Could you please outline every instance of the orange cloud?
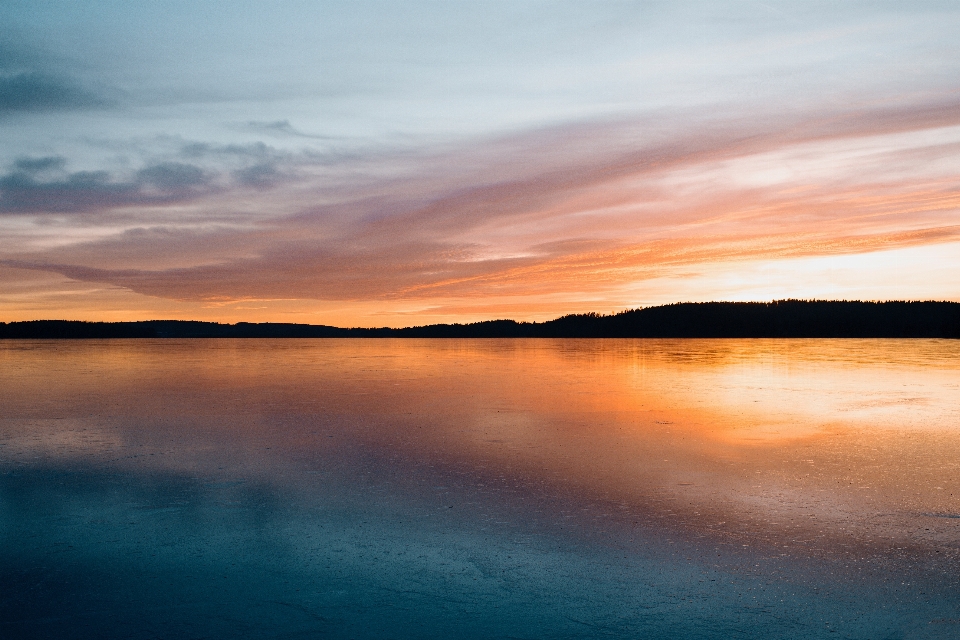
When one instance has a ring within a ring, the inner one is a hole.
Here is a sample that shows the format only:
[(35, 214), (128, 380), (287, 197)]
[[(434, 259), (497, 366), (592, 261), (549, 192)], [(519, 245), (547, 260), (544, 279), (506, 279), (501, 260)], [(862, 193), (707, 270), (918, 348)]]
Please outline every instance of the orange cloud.
[[(297, 179), (275, 189), (220, 189), (214, 193), (192, 192), (190, 205), (148, 203), (162, 224), (136, 224), (138, 202), (109, 203), (97, 213), (85, 198), (82, 223), (60, 217), (51, 222), (77, 239), (7, 248), (0, 263), (9, 268), (45, 271), (167, 300), (228, 305), (240, 301), (278, 301), (375, 302), (388, 313), (471, 313), (469, 309), (571, 309), (594, 303), (602, 310), (634, 300), (638, 286), (649, 280), (698, 273), (718, 265), (873, 252), (956, 241), (960, 235), (960, 184), (955, 179), (960, 147), (960, 112), (952, 102), (913, 107), (801, 117), (743, 119), (667, 118), (659, 128), (650, 119), (571, 126), (483, 142), (452, 151), (416, 154), (402, 161), (388, 154), (362, 159), (381, 170), (350, 176), (351, 166), (300, 165)], [(356, 323), (373, 324), (372, 316), (359, 315)], [(942, 298), (956, 298), (960, 291), (944, 290)], [(88, 240), (90, 227), (102, 230)], [(701, 299), (716, 297), (704, 289)]]

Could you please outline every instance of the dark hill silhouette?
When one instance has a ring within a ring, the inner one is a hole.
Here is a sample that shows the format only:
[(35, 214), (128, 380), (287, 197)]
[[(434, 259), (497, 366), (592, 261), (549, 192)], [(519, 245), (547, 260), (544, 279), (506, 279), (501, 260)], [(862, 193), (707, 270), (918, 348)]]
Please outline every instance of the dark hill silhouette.
[(783, 300), (768, 303), (735, 302), (682, 303), (631, 310), (607, 316), (596, 314), (576, 314), (538, 323), (495, 320), (466, 324), (441, 324), (400, 328), (342, 328), (320, 325), (277, 323), (251, 323), (223, 324), (207, 322), (162, 320), (112, 323), (52, 320), (0, 323), (0, 338), (17, 339), (170, 338), (317, 338), (340, 337), (459, 338), (505, 338), (528, 337), (573, 338), (960, 338), (960, 302), (884, 302)]

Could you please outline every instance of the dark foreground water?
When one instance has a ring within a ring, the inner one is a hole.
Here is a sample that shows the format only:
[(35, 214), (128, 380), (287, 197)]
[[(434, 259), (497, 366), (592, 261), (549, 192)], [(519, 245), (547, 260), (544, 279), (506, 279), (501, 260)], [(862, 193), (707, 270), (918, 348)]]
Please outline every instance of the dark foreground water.
[(142, 341), (0, 342), (0, 638), (958, 638), (960, 622), (960, 342), (928, 340), (465, 340), (148, 340)]

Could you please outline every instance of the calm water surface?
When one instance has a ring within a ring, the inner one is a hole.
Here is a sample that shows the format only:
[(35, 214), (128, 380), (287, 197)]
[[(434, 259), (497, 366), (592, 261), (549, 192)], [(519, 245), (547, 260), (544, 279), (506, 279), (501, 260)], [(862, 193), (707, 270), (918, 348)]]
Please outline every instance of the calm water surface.
[(0, 637), (35, 638), (473, 638), (958, 638), (960, 626), (960, 342), (929, 340), (366, 340), (0, 341)]

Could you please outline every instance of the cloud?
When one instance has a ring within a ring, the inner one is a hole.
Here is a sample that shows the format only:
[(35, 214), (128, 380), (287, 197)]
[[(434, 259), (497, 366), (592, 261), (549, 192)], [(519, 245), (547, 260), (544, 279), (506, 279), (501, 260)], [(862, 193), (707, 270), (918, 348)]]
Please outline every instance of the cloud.
[(250, 159), (260, 161), (266, 158), (273, 159), (285, 156), (278, 151), (262, 142), (257, 142), (245, 144), (214, 144), (202, 142), (189, 142), (180, 147), (180, 154), (187, 158), (218, 157), (230, 157)]
[(331, 140), (335, 137), (307, 133), (296, 128), (291, 124), (289, 120), (266, 121), (249, 121), (244, 123), (244, 127), (251, 130), (279, 137), (293, 137), (322, 140)]
[(141, 169), (137, 173), (137, 178), (142, 183), (154, 186), (167, 192), (181, 192), (206, 185), (209, 181), (202, 170), (196, 166), (188, 164), (175, 162), (165, 162)]
[[(620, 292), (643, 281), (676, 274), (708, 272), (711, 264), (860, 253), (954, 241), (959, 237), (960, 190), (955, 183), (955, 148), (960, 139), (960, 109), (946, 103), (845, 113), (792, 114), (753, 118), (663, 117), (655, 127), (650, 118), (573, 124), (481, 141), (455, 148), (371, 152), (331, 164), (325, 156), (287, 156), (265, 145), (183, 145), (181, 162), (152, 163), (124, 182), (104, 172), (63, 174), (62, 158), (20, 159), (0, 182), (5, 210), (52, 210), (66, 201), (75, 210), (181, 201), (218, 190), (217, 228), (200, 239), (193, 228), (171, 224), (165, 234), (129, 234), (40, 254), (16, 256), (5, 265), (56, 272), (73, 279), (106, 283), (148, 295), (180, 300), (298, 299), (394, 301), (569, 295), (624, 298)], [(231, 206), (272, 213), (252, 226), (230, 225)], [(216, 182), (216, 173), (199, 165), (209, 161), (238, 167), (227, 173), (233, 183)], [(195, 248), (173, 261), (161, 259), (176, 245)], [(278, 188), (293, 171), (301, 172), (295, 187)], [(269, 195), (248, 189), (274, 186)]]
[(676, 239), (629, 244), (577, 243), (540, 247), (537, 254), (521, 257), (475, 260), (474, 247), (406, 240), (385, 246), (339, 246), (335, 243), (289, 241), (254, 258), (243, 258), (185, 268), (149, 269), (108, 269), (69, 264), (0, 260), (4, 266), (55, 272), (75, 280), (112, 284), (142, 294), (177, 300), (214, 301), (253, 299), (376, 300), (386, 301), (502, 297), (524, 298), (557, 294), (603, 296), (619, 290), (624, 284), (655, 278), (698, 266), (742, 260), (775, 259), (852, 254), (960, 240), (960, 225), (919, 231), (855, 236), (822, 234), (715, 237), (704, 240)]
[(67, 159), (60, 156), (21, 157), (14, 160), (6, 174), (0, 174), (0, 213), (38, 214), (51, 213), (107, 213), (119, 207), (155, 206), (186, 201), (214, 194), (229, 194), (230, 190), (242, 189), (262, 191), (300, 180), (299, 167), (321, 166), (325, 162), (309, 152), (283, 152), (262, 143), (220, 145), (198, 142), (178, 143), (170, 150), (169, 140), (161, 139), (152, 148), (139, 143), (133, 148), (145, 158), (144, 166), (136, 170), (97, 169), (74, 172), (66, 171)]
[(272, 188), (283, 182), (288, 182), (296, 178), (295, 166), (316, 164), (316, 159), (307, 155), (280, 151), (261, 142), (246, 144), (219, 145), (197, 142), (182, 145), (179, 152), (182, 157), (197, 160), (206, 159), (218, 163), (222, 166), (234, 166), (229, 172), (237, 185), (262, 190)]
[(108, 101), (66, 78), (34, 71), (0, 75), (0, 113), (6, 113), (30, 111), (55, 111), (102, 107), (107, 105)]
[(210, 191), (214, 188), (211, 178), (196, 166), (182, 163), (161, 163), (142, 168), (130, 181), (116, 180), (109, 172), (102, 170), (92, 171), (64, 172), (65, 160), (60, 157), (22, 158), (15, 161), (12, 171), (0, 177), (0, 213), (38, 214), (49, 213), (74, 213), (109, 210), (118, 207), (136, 205), (154, 205), (182, 201)]
[(33, 175), (23, 172), (14, 172), (0, 177), (0, 213), (60, 213), (77, 212), (114, 207), (136, 200), (139, 192), (137, 185), (111, 182), (109, 173), (102, 171), (80, 171), (68, 175), (64, 178), (47, 181), (39, 181)]
[(244, 185), (259, 188), (268, 188), (274, 186), (282, 177), (275, 163), (266, 162), (253, 165), (239, 170), (234, 173), (238, 182)]
[(89, 78), (83, 79), (83, 67), (62, 56), (58, 56), (16, 39), (15, 30), (0, 36), (0, 115), (8, 115), (21, 112), (51, 112), (103, 108), (113, 105), (119, 92)]
[(66, 161), (62, 156), (49, 156), (37, 158), (20, 158), (15, 160), (14, 167), (18, 172), (29, 175), (34, 175), (48, 171), (59, 171), (64, 168)]

